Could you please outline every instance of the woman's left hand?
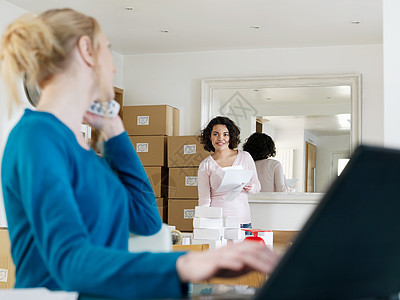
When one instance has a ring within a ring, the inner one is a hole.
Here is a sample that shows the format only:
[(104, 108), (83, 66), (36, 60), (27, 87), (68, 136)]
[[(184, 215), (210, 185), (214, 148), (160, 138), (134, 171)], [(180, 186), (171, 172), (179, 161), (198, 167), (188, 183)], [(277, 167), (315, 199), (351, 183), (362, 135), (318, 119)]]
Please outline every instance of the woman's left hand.
[(252, 183), (248, 183), (250, 184), (244, 186), (243, 189), (244, 190), (247, 192), (249, 192), (252, 188), (253, 184)]

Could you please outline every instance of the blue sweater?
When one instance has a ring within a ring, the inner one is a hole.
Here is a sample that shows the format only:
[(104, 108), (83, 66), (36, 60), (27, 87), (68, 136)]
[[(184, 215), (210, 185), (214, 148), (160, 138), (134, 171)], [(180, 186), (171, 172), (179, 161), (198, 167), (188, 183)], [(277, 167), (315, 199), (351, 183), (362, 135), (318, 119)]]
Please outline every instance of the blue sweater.
[(72, 131), (53, 115), (49, 113), (32, 111), (27, 109), (19, 122), (10, 133), (4, 152), (1, 171), (3, 192), (11, 242), (12, 257), (16, 266), (16, 288), (45, 287), (54, 290), (76, 291), (91, 295), (122, 298), (155, 297), (180, 297), (186, 287), (179, 280), (176, 268), (176, 259), (183, 253), (128, 253), (129, 231), (143, 235), (149, 235), (159, 231), (161, 223), (154, 194), (145, 172), (125, 132), (105, 142), (105, 154), (103, 159), (92, 150), (86, 150), (79, 145)]

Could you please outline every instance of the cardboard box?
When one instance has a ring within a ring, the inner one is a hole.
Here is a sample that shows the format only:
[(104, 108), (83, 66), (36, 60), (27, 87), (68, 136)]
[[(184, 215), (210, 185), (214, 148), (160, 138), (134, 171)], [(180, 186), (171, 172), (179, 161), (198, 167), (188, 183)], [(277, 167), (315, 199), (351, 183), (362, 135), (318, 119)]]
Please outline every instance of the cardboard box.
[(144, 167), (151, 184), (156, 197), (159, 198), (164, 197), (166, 198), (168, 194), (168, 168), (166, 167)]
[(193, 221), (195, 210), (195, 206), (199, 205), (197, 199), (168, 199), (168, 224), (176, 227), (177, 230), (184, 231), (193, 231)]
[(168, 223), (168, 203), (167, 199), (163, 198), (158, 198), (156, 199), (157, 203), (157, 207), (161, 218), (163, 222), (164, 223)]
[(7, 228), (0, 228), (0, 289), (10, 289), (14, 287), (15, 279), (15, 267), (12, 260), (10, 250), (10, 242)]
[(169, 168), (169, 179), (168, 198), (183, 198), (192, 199), (190, 198), (197, 199), (198, 197), (198, 168)]
[(167, 166), (167, 140), (166, 136), (129, 136), (130, 139), (144, 167), (145, 166)]
[(179, 111), (178, 109), (168, 105), (146, 105), (142, 106), (123, 106), (123, 120), (126, 131), (130, 135), (165, 135), (170, 136), (179, 135)]
[(204, 146), (200, 142), (198, 136), (193, 135), (191, 136), (172, 136), (168, 137), (168, 165), (171, 167), (198, 167), (203, 160), (211, 154), (204, 150)]

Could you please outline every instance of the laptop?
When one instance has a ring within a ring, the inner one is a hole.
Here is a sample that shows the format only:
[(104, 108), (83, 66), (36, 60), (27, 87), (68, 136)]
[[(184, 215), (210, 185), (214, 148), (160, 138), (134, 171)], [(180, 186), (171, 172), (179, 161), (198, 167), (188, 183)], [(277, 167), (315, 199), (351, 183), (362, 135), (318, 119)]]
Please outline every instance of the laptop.
[[(339, 177), (331, 186), (291, 246), (265, 284), (254, 296), (241, 298), (261, 300), (268, 299), (386, 299), (400, 292), (400, 151), (360, 145), (354, 152), (349, 162)], [(206, 299), (224, 299), (215, 297)], [(237, 300), (241, 297), (230, 297)]]

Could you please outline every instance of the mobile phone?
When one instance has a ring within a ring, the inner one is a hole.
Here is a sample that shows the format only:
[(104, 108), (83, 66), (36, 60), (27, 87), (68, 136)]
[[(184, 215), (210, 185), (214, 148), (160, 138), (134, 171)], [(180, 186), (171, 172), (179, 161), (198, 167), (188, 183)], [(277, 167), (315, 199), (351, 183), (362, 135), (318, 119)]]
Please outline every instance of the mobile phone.
[(120, 104), (116, 101), (113, 99), (110, 100), (105, 103), (103, 103), (96, 101), (92, 102), (92, 103), (89, 107), (88, 111), (95, 114), (102, 116), (106, 115), (105, 111), (108, 111), (107, 115), (111, 118), (117, 116), (120, 109)]

